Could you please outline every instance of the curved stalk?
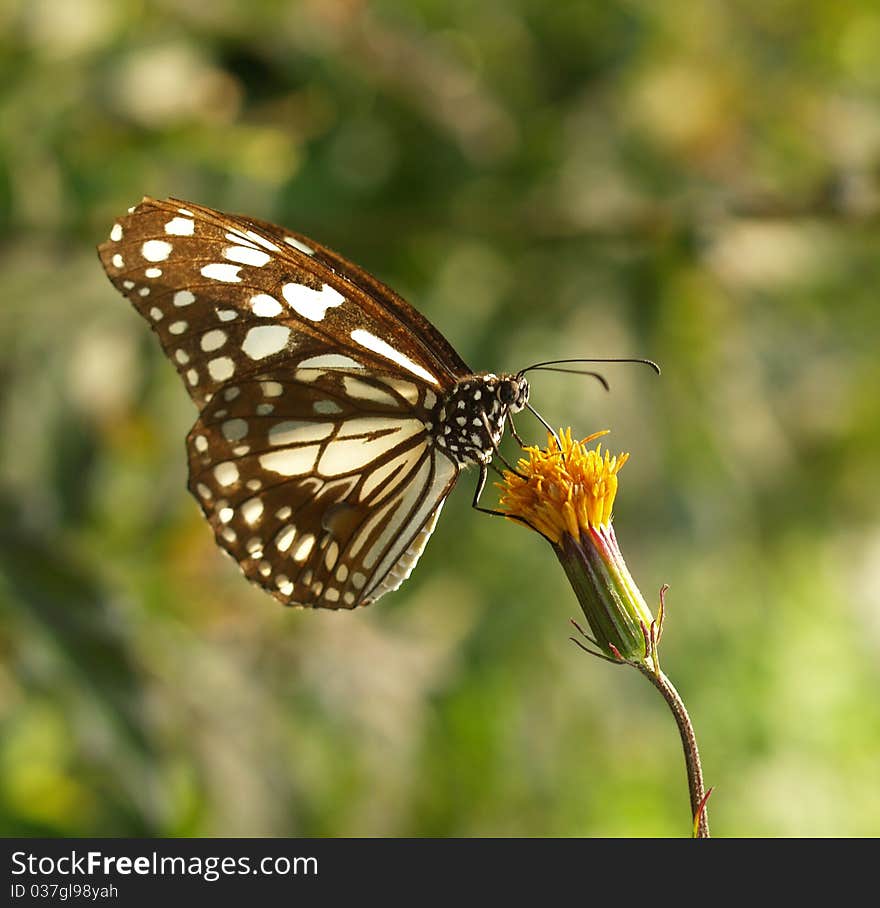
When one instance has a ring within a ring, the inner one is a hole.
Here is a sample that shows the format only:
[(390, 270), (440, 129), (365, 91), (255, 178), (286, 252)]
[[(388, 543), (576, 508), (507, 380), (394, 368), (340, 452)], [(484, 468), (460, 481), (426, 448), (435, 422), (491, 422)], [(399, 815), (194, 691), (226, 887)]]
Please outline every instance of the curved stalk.
[(633, 663), (651, 682), (661, 694), (672, 712), (679, 730), (685, 758), (691, 807), (691, 815), (695, 823), (695, 838), (710, 838), (702, 770), (697, 743), (692, 723), (683, 701), (672, 683), (662, 671), (655, 671), (650, 665), (643, 663)]

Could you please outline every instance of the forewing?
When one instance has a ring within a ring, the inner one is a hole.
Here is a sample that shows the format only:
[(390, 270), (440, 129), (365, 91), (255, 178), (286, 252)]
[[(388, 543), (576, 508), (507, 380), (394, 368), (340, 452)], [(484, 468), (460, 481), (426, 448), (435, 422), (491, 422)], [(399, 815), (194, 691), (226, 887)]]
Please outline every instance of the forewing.
[(319, 356), (338, 357), (338, 367), (394, 372), (435, 391), (445, 390), (469, 370), (438, 331), (412, 307), (370, 275), (337, 254), (307, 238), (267, 223), (221, 213), (187, 202), (147, 198), (113, 226), (109, 239), (98, 248), (101, 261), (112, 282), (149, 322), (200, 408), (228, 381), (240, 381), (287, 363), (301, 364)]
[(207, 404), (188, 437), (190, 488), (202, 507), (220, 544), (239, 563), (245, 575), (285, 604), (335, 608), (368, 604), (399, 585), (410, 574), (431, 532), (442, 503), (457, 478), (458, 467), (434, 446), (423, 422), (411, 413), (425, 408), (424, 395), (433, 392), (388, 373), (355, 375), (331, 368), (269, 370), (229, 384)]

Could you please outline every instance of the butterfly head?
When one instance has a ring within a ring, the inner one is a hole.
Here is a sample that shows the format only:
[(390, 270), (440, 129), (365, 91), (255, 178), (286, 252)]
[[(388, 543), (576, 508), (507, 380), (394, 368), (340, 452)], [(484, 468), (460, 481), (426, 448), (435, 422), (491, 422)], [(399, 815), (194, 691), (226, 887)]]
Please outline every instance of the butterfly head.
[(529, 399), (529, 383), (521, 373), (514, 375), (502, 375), (498, 381), (495, 392), (498, 401), (512, 413), (517, 413), (524, 409)]

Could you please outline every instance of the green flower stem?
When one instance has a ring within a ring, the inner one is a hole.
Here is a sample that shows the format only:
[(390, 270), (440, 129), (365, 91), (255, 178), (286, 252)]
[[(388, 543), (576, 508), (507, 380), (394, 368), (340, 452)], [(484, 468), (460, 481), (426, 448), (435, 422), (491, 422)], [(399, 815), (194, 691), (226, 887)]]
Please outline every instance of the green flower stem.
[(696, 818), (699, 810), (699, 819), (695, 833), (696, 838), (710, 838), (702, 770), (696, 738), (690, 718), (680, 695), (664, 673), (643, 662), (632, 662), (651, 682), (663, 696), (672, 712), (678, 727), (684, 752), (690, 796), (692, 818)]

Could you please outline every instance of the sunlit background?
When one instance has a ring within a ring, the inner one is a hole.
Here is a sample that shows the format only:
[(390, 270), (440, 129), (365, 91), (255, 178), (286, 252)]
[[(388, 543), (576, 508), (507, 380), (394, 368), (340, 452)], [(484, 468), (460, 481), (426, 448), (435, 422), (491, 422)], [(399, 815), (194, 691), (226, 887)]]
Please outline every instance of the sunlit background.
[[(608, 366), (611, 394), (582, 376), (538, 374), (531, 397), (547, 419), (583, 434), (609, 427), (611, 448), (632, 453), (622, 474), (614, 524), (630, 568), (650, 602), (670, 583), (663, 663), (690, 707), (702, 748), (717, 836), (880, 835), (880, 289), (880, 10), (875, 3), (503, 0), (135, 2), (131, 0), (9, 0), (0, 7), (0, 729), (0, 832), (31, 835), (687, 835), (690, 821), (679, 740), (660, 697), (637, 673), (588, 658), (566, 640), (577, 605), (549, 548), (534, 534), (470, 510), (473, 475), (463, 476), (412, 579), (376, 606), (353, 613), (288, 611), (248, 584), (218, 549), (185, 485), (184, 437), (196, 412), (146, 325), (108, 283), (93, 251), (119, 214), (145, 194), (181, 197), (279, 222), (338, 249), (402, 292), (443, 331), (474, 369), (509, 369), (560, 356), (649, 356), (663, 364), (662, 379), (639, 366)], [(537, 423), (519, 420), (529, 439), (542, 440)]]

